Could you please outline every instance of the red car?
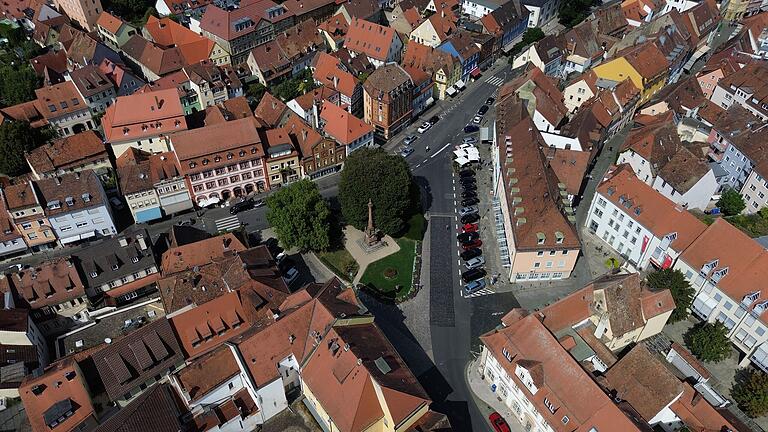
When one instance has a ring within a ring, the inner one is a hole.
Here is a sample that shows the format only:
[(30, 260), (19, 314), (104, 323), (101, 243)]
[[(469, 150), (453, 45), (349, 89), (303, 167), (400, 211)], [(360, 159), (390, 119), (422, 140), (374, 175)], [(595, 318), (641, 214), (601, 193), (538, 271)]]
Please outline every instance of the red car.
[(506, 422), (499, 413), (495, 412), (489, 415), (489, 419), (493, 428), (497, 432), (510, 432), (510, 428)]
[(482, 242), (479, 238), (469, 243), (463, 244), (462, 245), (463, 249), (466, 250), (479, 247), (482, 246)]
[(474, 223), (468, 223), (463, 226), (463, 232), (477, 232), (478, 230), (478, 224)]

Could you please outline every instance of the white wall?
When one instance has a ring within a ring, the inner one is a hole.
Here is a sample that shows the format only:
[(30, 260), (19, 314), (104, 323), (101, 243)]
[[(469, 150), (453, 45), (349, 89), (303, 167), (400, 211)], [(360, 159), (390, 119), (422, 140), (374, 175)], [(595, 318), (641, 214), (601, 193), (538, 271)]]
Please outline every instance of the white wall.
[[(49, 217), (49, 221), (57, 236), (63, 244), (69, 243), (93, 236), (92, 234), (100, 236), (111, 236), (117, 233), (109, 210), (105, 204), (96, 206), (72, 212), (57, 215), (53, 217)], [(81, 197), (75, 197), (77, 200)]]
[(630, 165), (638, 178), (642, 181), (649, 185), (653, 185), (654, 179), (651, 168), (651, 164), (640, 155), (631, 150), (627, 150), (619, 154), (617, 164), (622, 164), (626, 163)]
[(574, 138), (552, 133), (540, 132), (545, 142), (548, 146), (553, 147), (560, 149), (567, 149), (579, 151), (584, 151), (580, 143), (578, 138)]
[(711, 168), (699, 181), (686, 192), (682, 194), (677, 191), (660, 176), (657, 176), (652, 186), (656, 190), (671, 200), (689, 209), (694, 209), (705, 210), (709, 204), (713, 195), (717, 192), (719, 186)]

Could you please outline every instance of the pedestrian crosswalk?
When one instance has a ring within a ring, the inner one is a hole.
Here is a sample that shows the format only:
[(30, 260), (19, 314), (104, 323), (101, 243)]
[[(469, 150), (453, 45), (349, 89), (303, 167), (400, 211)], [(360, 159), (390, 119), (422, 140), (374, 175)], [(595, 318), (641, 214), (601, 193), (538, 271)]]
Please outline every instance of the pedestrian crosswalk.
[(466, 294), (462, 288), (461, 294), (463, 298), (472, 298), (493, 294), (495, 294), (495, 292), (487, 288), (483, 288), (483, 289), (477, 291), (470, 294)]
[(240, 221), (236, 215), (227, 217), (215, 220), (215, 222), (217, 231), (229, 231), (240, 227), (241, 224)]
[(497, 87), (501, 86), (504, 82), (504, 80), (503, 79), (496, 76), (492, 76), (487, 78), (484, 82)]

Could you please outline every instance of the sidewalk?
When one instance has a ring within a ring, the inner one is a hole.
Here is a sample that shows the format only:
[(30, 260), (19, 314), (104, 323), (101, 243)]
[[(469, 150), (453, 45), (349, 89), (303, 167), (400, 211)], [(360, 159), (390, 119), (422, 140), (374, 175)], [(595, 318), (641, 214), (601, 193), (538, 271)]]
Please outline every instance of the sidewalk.
[(374, 251), (370, 253), (366, 253), (358, 243), (364, 237), (364, 233), (350, 225), (343, 229), (344, 246), (347, 250), (357, 262), (359, 266), (358, 272), (354, 279), (353, 283), (357, 285), (365, 272), (368, 265), (385, 257), (397, 252), (400, 248), (396, 241), (386, 234), (382, 239), (385, 244)]
[(482, 379), (478, 370), (479, 357), (469, 362), (467, 366), (466, 375), (468, 386), (472, 394), (478, 408), (486, 419), (494, 411), (499, 413), (504, 418), (512, 432), (525, 432), (523, 425), (519, 423), (517, 416), (513, 413), (511, 409), (498, 399), (496, 394), (492, 391), (488, 382)]

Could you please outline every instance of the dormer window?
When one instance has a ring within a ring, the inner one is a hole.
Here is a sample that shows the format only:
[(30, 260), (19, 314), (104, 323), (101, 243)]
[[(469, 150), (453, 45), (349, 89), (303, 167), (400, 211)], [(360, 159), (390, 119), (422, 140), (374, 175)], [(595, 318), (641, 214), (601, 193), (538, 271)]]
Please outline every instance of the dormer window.
[(119, 266), (118, 264), (113, 264), (111, 267), (112, 270), (114, 271), (118, 270)]
[(91, 278), (96, 278), (98, 275), (99, 274), (95, 271), (92, 271), (90, 274)]
[(536, 237), (537, 235), (537, 244), (542, 245), (545, 243), (546, 238), (545, 234), (541, 232), (537, 232)]
[(233, 158), (234, 156), (234, 154), (232, 153), (228, 153), (227, 155), (227, 159), (229, 160)]
[(133, 263), (138, 263), (140, 259), (139, 256), (135, 256), (131, 258)]
[(70, 207), (74, 205), (74, 202), (73, 197), (66, 197), (65, 199), (67, 206), (71, 206)]
[(222, 161), (221, 160), (220, 156), (217, 155), (214, 159), (214, 161), (218, 163), (218, 162)]
[(239, 153), (240, 158), (241, 157), (244, 157), (246, 154), (247, 153), (243, 150), (242, 149)]
[(210, 161), (206, 158), (207, 159), (203, 159), (202, 162), (203, 165), (207, 165), (209, 162)]
[(558, 244), (562, 244), (564, 240), (564, 235), (562, 232), (556, 231), (555, 233), (556, 243)]
[(190, 162), (189, 165), (190, 168), (194, 168), (196, 167), (196, 163), (194, 162)]

